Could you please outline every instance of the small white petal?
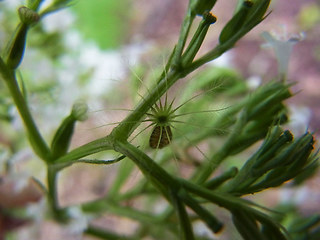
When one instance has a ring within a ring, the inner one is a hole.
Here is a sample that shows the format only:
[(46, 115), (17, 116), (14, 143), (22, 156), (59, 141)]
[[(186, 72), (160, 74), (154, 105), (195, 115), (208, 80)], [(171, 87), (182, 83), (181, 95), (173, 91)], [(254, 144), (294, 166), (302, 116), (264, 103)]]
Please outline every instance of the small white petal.
[(293, 36), (289, 39), (286, 32), (284, 28), (282, 35), (274, 36), (272, 35), (268, 32), (264, 32), (260, 35), (266, 40), (266, 44), (263, 44), (262, 47), (270, 47), (274, 50), (278, 64), (278, 70), (280, 75), (285, 76), (287, 75), (290, 56), (292, 51), (293, 47), (297, 42), (302, 40), (304, 36), (305, 35), (301, 34), (298, 36)]

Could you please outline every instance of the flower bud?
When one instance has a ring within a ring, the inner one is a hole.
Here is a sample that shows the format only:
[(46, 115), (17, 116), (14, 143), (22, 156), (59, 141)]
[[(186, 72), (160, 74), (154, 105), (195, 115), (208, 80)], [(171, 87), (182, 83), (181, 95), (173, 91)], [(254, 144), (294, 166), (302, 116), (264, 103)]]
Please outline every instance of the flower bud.
[(246, 17), (245, 25), (255, 25), (263, 20), (264, 17), (267, 10), (268, 10), (271, 0), (255, 0), (254, 4), (250, 10), (250, 12), (247, 18)]
[(274, 82), (262, 87), (256, 91), (256, 92), (249, 101), (246, 108), (248, 121), (259, 118), (264, 118), (268, 115), (273, 114), (277, 107), (279, 111), (284, 108), (281, 102), (286, 99), (292, 96), (291, 92), (289, 90), (289, 86), (283, 84), (279, 82)]
[[(286, 130), (275, 140), (269, 139), (267, 140), (273, 142), (272, 146), (267, 146), (267, 147), (263, 145), (261, 148), (261, 153), (259, 157), (257, 159), (253, 166), (253, 171), (254, 169), (256, 173), (259, 172), (259, 173), (254, 175), (259, 175), (263, 172), (265, 172), (269, 169), (270, 169), (274, 166), (281, 164), (278, 160), (280, 158), (281, 160), (282, 156), (283, 155), (279, 153), (280, 148), (281, 149), (293, 140), (293, 136), (290, 131)], [(272, 160), (273, 161), (269, 161), (275, 156), (276, 161)]]
[(25, 48), (27, 32), (28, 30), (28, 25), (24, 23), (20, 23), (17, 27), (13, 35), (6, 48), (6, 65), (11, 69), (16, 69), (20, 64), (22, 60)]
[(24, 6), (23, 6), (18, 9), (18, 12), (21, 22), (27, 24), (25, 25), (30, 25), (39, 21), (40, 19), (40, 18), (39, 14), (31, 9)]
[(77, 102), (79, 103), (75, 103), (72, 108), (72, 112), (71, 113), (76, 120), (80, 121), (84, 121), (88, 118), (87, 114), (88, 108), (87, 104), (86, 104), (82, 102)]
[(7, 66), (11, 69), (16, 69), (20, 64), (22, 60), (25, 48), (26, 40), (27, 33), (30, 25), (39, 21), (40, 18), (38, 14), (34, 11), (28, 8), (23, 6), (18, 9), (19, 16), (21, 21), (19, 25), (17, 27), (8, 44), (6, 48), (6, 62)]
[(231, 38), (239, 31), (244, 24), (249, 13), (250, 8), (253, 6), (253, 2), (249, 1), (244, 1), (241, 7), (238, 11), (226, 25), (221, 32), (219, 39), (220, 44), (222, 44), (229, 40)]
[(70, 115), (63, 120), (55, 134), (51, 144), (51, 149), (53, 157), (53, 159), (56, 159), (61, 156), (67, 153), (73, 134), (76, 121), (84, 121), (87, 117), (87, 105), (83, 103), (77, 103), (75, 104), (74, 104), (71, 112)]
[(269, 169), (264, 170), (270, 170), (268, 174), (258, 183), (251, 188), (255, 189), (261, 189), (278, 186), (291, 179), (295, 178), (297, 175), (302, 173), (309, 168), (310, 165), (314, 164), (315, 161), (317, 161), (311, 153), (314, 148), (315, 141), (313, 135), (309, 133), (307, 133), (302, 136), (294, 141), (287, 147), (281, 151), (277, 157), (272, 160), (269, 164), (271, 166), (264, 166), (264, 168), (268, 167)]
[(216, 2), (216, 0), (192, 0), (191, 3), (191, 10), (193, 14), (202, 16), (203, 15), (205, 11), (210, 11), (214, 6)]

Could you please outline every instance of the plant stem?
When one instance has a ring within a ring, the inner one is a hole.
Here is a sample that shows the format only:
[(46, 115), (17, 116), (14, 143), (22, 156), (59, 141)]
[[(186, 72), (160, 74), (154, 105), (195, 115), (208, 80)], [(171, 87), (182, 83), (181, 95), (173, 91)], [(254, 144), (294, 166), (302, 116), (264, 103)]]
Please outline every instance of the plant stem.
[(108, 136), (93, 141), (79, 147), (71, 151), (58, 159), (53, 163), (58, 164), (60, 164), (69, 163), (75, 160), (77, 160), (92, 154), (108, 150), (112, 150), (113, 148), (113, 144), (110, 136)]
[(139, 149), (127, 142), (115, 141), (114, 145), (116, 150), (123, 154), (132, 160), (140, 169), (143, 173), (153, 184), (166, 198), (170, 203), (171, 201), (170, 190), (178, 190), (180, 186), (179, 182), (175, 179), (162, 168), (148, 156), (143, 152)]
[(178, 68), (180, 67), (181, 63), (181, 58), (186, 41), (190, 30), (190, 28), (195, 17), (195, 15), (191, 13), (190, 8), (189, 8), (185, 17), (182, 24), (181, 29), (180, 36), (174, 53), (173, 60), (173, 65)]
[(126, 236), (121, 236), (115, 233), (113, 233), (105, 229), (101, 229), (96, 227), (90, 226), (85, 230), (85, 231), (86, 234), (91, 235), (97, 237), (101, 239), (112, 240), (138, 240), (138, 238)]
[(131, 114), (130, 114), (112, 131), (111, 135), (115, 138), (122, 141), (126, 141), (130, 135), (134, 130), (139, 123), (139, 122), (145, 115), (145, 114), (172, 85), (179, 79), (184, 76), (184, 72), (180, 71), (170, 70), (166, 76), (162, 80), (158, 82), (158, 84), (140, 103)]
[(52, 211), (53, 211), (54, 216), (57, 217), (60, 215), (60, 212), (58, 204), (57, 191), (57, 185), (56, 180), (57, 176), (57, 172), (53, 166), (48, 165), (47, 168), (47, 173), (48, 191), (48, 201)]
[[(2, 71), (6, 83), (17, 108), (23, 121), (32, 147), (36, 154), (43, 160), (47, 162), (50, 160), (50, 152), (49, 148), (42, 137), (30, 112), (24, 97), (21, 92), (17, 83), (14, 71), (7, 71), (5, 75)], [(10, 72), (12, 74), (7, 74)]]

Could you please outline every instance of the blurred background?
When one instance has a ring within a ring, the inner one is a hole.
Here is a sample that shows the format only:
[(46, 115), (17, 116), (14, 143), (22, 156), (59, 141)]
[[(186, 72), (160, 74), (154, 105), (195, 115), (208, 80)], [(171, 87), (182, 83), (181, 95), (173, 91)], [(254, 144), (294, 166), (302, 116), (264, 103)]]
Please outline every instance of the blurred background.
[[(138, 100), (135, 87), (130, 80), (134, 74), (142, 77), (139, 72), (149, 70), (150, 75), (155, 74), (163, 65), (178, 38), (179, 30), (188, 2), (184, 0), (118, 0), (76, 0), (71, 7), (47, 16), (44, 20), (30, 31), (24, 60), (21, 66), (20, 77), (25, 83), (29, 93), (28, 100), (42, 132), (49, 140), (63, 117), (68, 114), (74, 102), (83, 101), (89, 105), (91, 115), (87, 121), (78, 125), (72, 147), (79, 146), (104, 135), (113, 127), (97, 128), (107, 123), (120, 121), (128, 113), (109, 110), (113, 108), (125, 108), (132, 109)], [(271, 80), (277, 76), (277, 61), (275, 51), (267, 47), (261, 33), (267, 31), (281, 41), (298, 40), (293, 47), (288, 68), (288, 81), (297, 83), (292, 87), (296, 94), (288, 103), (292, 121), (288, 125), (298, 135), (309, 129), (319, 137), (320, 119), (320, 1), (316, 0), (272, 0), (271, 13), (266, 20), (238, 42), (235, 48), (210, 64), (234, 69), (241, 74), (251, 87)], [(38, 239), (58, 239), (64, 231), (52, 223), (42, 223), (39, 215), (45, 204), (40, 203), (42, 194), (27, 180), (31, 175), (44, 182), (46, 173), (21, 136), (24, 132), (16, 110), (8, 100), (2, 100), (1, 116), (8, 119), (8, 123), (1, 123), (0, 142), (1, 146), (0, 171), (10, 170), (12, 174), (8, 186), (1, 189), (1, 198), (6, 195), (6, 199), (0, 200), (0, 206), (26, 206), (35, 202), (36, 207), (30, 207), (30, 211), (43, 226), (38, 234)], [(98, 198), (106, 193), (115, 173), (114, 167), (99, 167), (80, 165), (63, 171), (59, 185), (60, 202), (64, 206), (77, 204)], [(292, 202), (298, 205), (301, 213), (305, 215), (320, 211), (320, 177), (318, 173), (314, 178), (298, 189), (286, 188), (257, 196), (264, 205), (272, 206), (280, 202)], [(13, 0), (1, 0), (0, 5), (0, 48), (3, 49), (18, 21), (16, 10), (25, 1)], [(218, 1), (212, 12), (217, 16), (218, 21), (209, 30), (208, 37), (200, 54), (216, 44), (220, 31), (233, 13), (237, 1)], [(130, 231), (135, 226), (132, 221), (111, 216), (103, 218), (96, 224), (114, 226)], [(26, 222), (16, 218), (1, 216), (0, 221), (0, 230), (14, 229), (18, 226), (26, 226)], [(20, 227), (18, 233), (19, 239), (33, 239), (21, 237), (28, 233), (27, 227)], [(12, 187), (19, 190), (27, 188), (24, 192), (18, 191), (20, 195), (11, 192)], [(5, 158), (13, 158), (9, 167), (5, 163)], [(74, 239), (70, 235), (66, 235), (64, 239)], [(118, 94), (112, 94), (115, 88)]]

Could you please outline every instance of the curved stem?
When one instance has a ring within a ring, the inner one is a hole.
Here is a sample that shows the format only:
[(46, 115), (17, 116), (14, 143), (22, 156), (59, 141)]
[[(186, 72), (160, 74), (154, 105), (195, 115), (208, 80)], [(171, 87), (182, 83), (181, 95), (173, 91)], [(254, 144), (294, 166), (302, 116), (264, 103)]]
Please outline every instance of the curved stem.
[(153, 184), (166, 198), (171, 203), (170, 190), (178, 190), (181, 184), (175, 179), (148, 156), (143, 152), (139, 149), (127, 142), (115, 141), (114, 145), (116, 150), (131, 159), (140, 169), (148, 180), (150, 180)]
[(40, 133), (26, 103), (25, 99), (22, 94), (17, 83), (14, 71), (7, 70), (6, 73), (1, 67), (1, 71), (5, 81), (9, 89), (10, 93), (19, 112), (25, 126), (25, 128), (29, 137), (29, 140), (33, 149), (38, 156), (42, 159), (47, 162), (50, 160), (50, 150)]
[(110, 135), (109, 136), (98, 139), (81, 146), (71, 151), (58, 159), (53, 163), (55, 164), (59, 164), (70, 163), (75, 160), (77, 160), (92, 154), (108, 150), (113, 150), (113, 143), (111, 138)]

